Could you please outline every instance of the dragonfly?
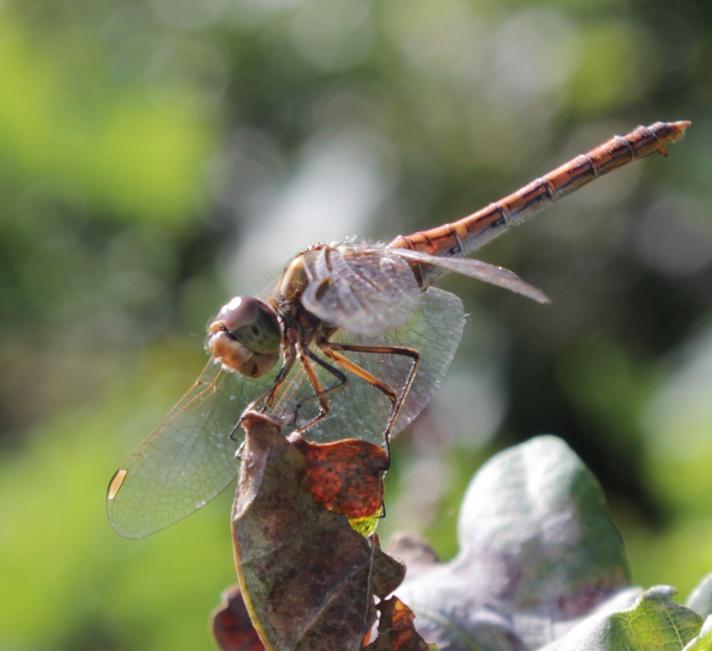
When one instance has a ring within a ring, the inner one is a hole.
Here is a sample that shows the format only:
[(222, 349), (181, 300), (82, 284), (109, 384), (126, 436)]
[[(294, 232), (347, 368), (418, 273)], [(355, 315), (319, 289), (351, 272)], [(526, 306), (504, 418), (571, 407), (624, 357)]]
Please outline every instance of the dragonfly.
[(280, 419), (317, 443), (354, 436), (384, 445), (390, 458), (390, 438), (413, 421), (435, 394), (458, 348), (466, 318), (460, 298), (433, 285), (447, 273), (463, 274), (545, 304), (548, 297), (508, 269), (466, 257), (496, 237), (523, 222), (553, 202), (621, 166), (656, 153), (667, 155), (666, 145), (682, 140), (690, 121), (674, 121), (641, 126), (623, 136), (616, 136), (467, 217), (426, 230), (399, 236), (386, 245), (355, 241), (311, 246), (292, 257), (267, 297), (237, 295), (222, 307), (207, 328), (206, 349), (209, 359), (199, 378), (111, 478), (107, 494), (108, 515), (113, 528), (124, 537), (139, 538), (169, 526), (206, 505), (234, 479), (237, 471), (235, 456), (243, 440), (239, 425), (242, 414), (255, 409)]

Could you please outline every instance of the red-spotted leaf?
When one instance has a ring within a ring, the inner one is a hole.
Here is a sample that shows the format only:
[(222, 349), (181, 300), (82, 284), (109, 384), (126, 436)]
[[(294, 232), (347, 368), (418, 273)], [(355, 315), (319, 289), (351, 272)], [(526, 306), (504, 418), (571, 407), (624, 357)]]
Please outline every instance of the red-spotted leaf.
[(367, 539), (352, 530), (344, 516), (326, 509), (315, 502), (311, 492), (306, 459), (302, 453), (282, 436), (278, 424), (263, 415), (251, 414), (244, 422), (246, 436), (233, 511), (233, 542), (240, 587), (255, 627), (267, 649), (313, 650), (358, 649), (375, 621), (374, 595), (383, 598), (401, 582), (405, 568), (380, 550), (375, 538)]
[(378, 607), (380, 615), (378, 630), (378, 636), (376, 641), (366, 647), (366, 651), (433, 651), (434, 647), (427, 644), (417, 632), (413, 624), (415, 617), (414, 612), (395, 596), (381, 602)]
[(321, 444), (308, 441), (296, 433), (289, 436), (288, 440), (304, 454), (307, 465), (307, 477), (314, 501), (326, 508), (345, 515), (350, 519), (370, 517), (381, 512), (383, 497), (383, 474), (388, 466), (388, 457), (382, 447), (359, 439), (345, 439), (335, 442)]

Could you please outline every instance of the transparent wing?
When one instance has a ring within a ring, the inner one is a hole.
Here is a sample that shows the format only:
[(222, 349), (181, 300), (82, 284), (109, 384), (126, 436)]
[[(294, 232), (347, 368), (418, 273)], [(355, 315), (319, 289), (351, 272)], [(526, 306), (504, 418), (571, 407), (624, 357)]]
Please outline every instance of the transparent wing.
[[(410, 315), (408, 322), (400, 328), (381, 336), (367, 336), (339, 331), (332, 341), (353, 344), (398, 346), (414, 348), (421, 354), (420, 366), (413, 385), (393, 430), (393, 435), (411, 422), (432, 399), (448, 369), (461, 340), (465, 319), (462, 302), (453, 294), (430, 287), (422, 296), (420, 308)], [(345, 437), (355, 437), (383, 445), (383, 431), (390, 413), (391, 403), (382, 393), (363, 380), (347, 373), (348, 380), (345, 386), (329, 393), (330, 413), (326, 418), (304, 435), (309, 439), (321, 442), (338, 440)], [(412, 362), (409, 358), (397, 355), (347, 352), (348, 357), (398, 390), (402, 388)], [(318, 405), (311, 397), (313, 392), (300, 371), (296, 372), (280, 397), (275, 409), (287, 418), (294, 413), (295, 405), (302, 403), (297, 424), (304, 423), (316, 414)], [(325, 387), (333, 386), (337, 381), (325, 371), (317, 368), (317, 375)]]
[(462, 274), (496, 286), (501, 287), (522, 295), (540, 303), (550, 303), (548, 297), (540, 290), (525, 282), (515, 273), (505, 268), (489, 264), (479, 260), (468, 258), (458, 258), (434, 256), (422, 252), (405, 249), (390, 249), (395, 253), (403, 258), (445, 271)]
[(116, 472), (110, 484), (107, 499), (108, 515), (113, 528), (122, 536), (132, 538), (142, 537), (173, 524), (200, 508), (222, 491), (236, 475), (237, 465), (234, 454), (242, 439), (230, 440), (230, 433), (246, 405), (271, 386), (276, 370), (261, 378), (255, 379), (227, 373), (210, 361), (194, 384), (157, 427), (134, 452), (126, 464)]
[[(169, 526), (200, 508), (222, 491), (235, 477), (237, 466), (233, 455), (243, 439), (231, 440), (230, 433), (246, 405), (273, 385), (276, 369), (258, 380), (224, 372), (211, 361), (192, 387), (116, 473), (109, 486), (108, 513), (113, 528), (123, 537), (138, 538)], [(405, 325), (382, 336), (363, 336), (341, 331), (333, 340), (353, 344), (403, 346), (416, 349), (421, 355), (421, 364), (413, 386), (394, 429), (394, 434), (411, 422), (435, 394), (453, 358), (461, 339), (464, 322), (463, 305), (456, 296), (431, 287), (423, 295), (420, 309), (413, 312)], [(390, 412), (390, 402), (381, 392), (357, 377), (349, 376), (346, 386), (330, 394), (330, 415), (307, 434), (311, 440), (332, 441), (352, 436), (382, 444), (382, 434)], [(316, 415), (318, 404), (300, 367), (297, 363), (283, 385), (271, 413), (284, 418), (286, 427), (297, 416), (296, 426)], [(347, 353), (350, 358), (398, 390), (402, 387), (410, 367), (411, 359), (396, 355)], [(318, 377), (325, 387), (333, 386), (335, 378), (317, 366)]]
[(306, 259), (309, 283), (302, 297), (302, 303), (307, 310), (326, 322), (337, 326), (351, 333), (363, 335), (377, 335), (405, 325), (419, 303), (421, 292), (410, 266), (403, 258), (387, 248), (366, 245), (351, 244), (334, 247), (325, 246)]

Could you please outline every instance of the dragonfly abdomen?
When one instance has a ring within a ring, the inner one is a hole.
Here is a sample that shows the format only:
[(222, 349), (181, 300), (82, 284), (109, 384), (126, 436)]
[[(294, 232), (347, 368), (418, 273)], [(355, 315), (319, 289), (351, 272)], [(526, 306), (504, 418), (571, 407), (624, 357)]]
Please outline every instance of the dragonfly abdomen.
[(490, 204), (484, 208), (455, 222), (405, 236), (399, 236), (390, 243), (390, 247), (412, 249), (439, 256), (466, 256), (512, 227), (525, 221), (556, 200), (582, 187), (596, 178), (638, 159), (657, 153), (667, 155), (666, 145), (681, 140), (690, 124), (689, 120), (673, 122), (657, 122), (649, 126), (640, 126), (624, 136), (615, 136), (587, 153), (580, 155), (496, 202)]

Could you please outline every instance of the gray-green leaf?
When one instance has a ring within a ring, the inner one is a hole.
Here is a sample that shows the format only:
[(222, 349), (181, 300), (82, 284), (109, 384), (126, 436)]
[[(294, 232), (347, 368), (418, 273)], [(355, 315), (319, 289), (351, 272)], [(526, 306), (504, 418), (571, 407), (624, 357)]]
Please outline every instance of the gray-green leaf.
[(418, 572), (396, 592), (417, 613), (416, 626), (425, 639), (445, 649), (525, 650), (538, 648), (561, 637), (594, 609), (614, 597), (617, 608), (628, 608), (640, 592), (628, 588), (629, 576), (621, 538), (610, 520), (601, 488), (589, 470), (562, 440), (544, 435), (496, 455), (477, 472), (465, 496), (459, 523), (460, 552), (449, 564), (435, 564)]
[(697, 613), (703, 617), (707, 617), (712, 614), (712, 574), (707, 574), (701, 581), (688, 597), (686, 605)]

